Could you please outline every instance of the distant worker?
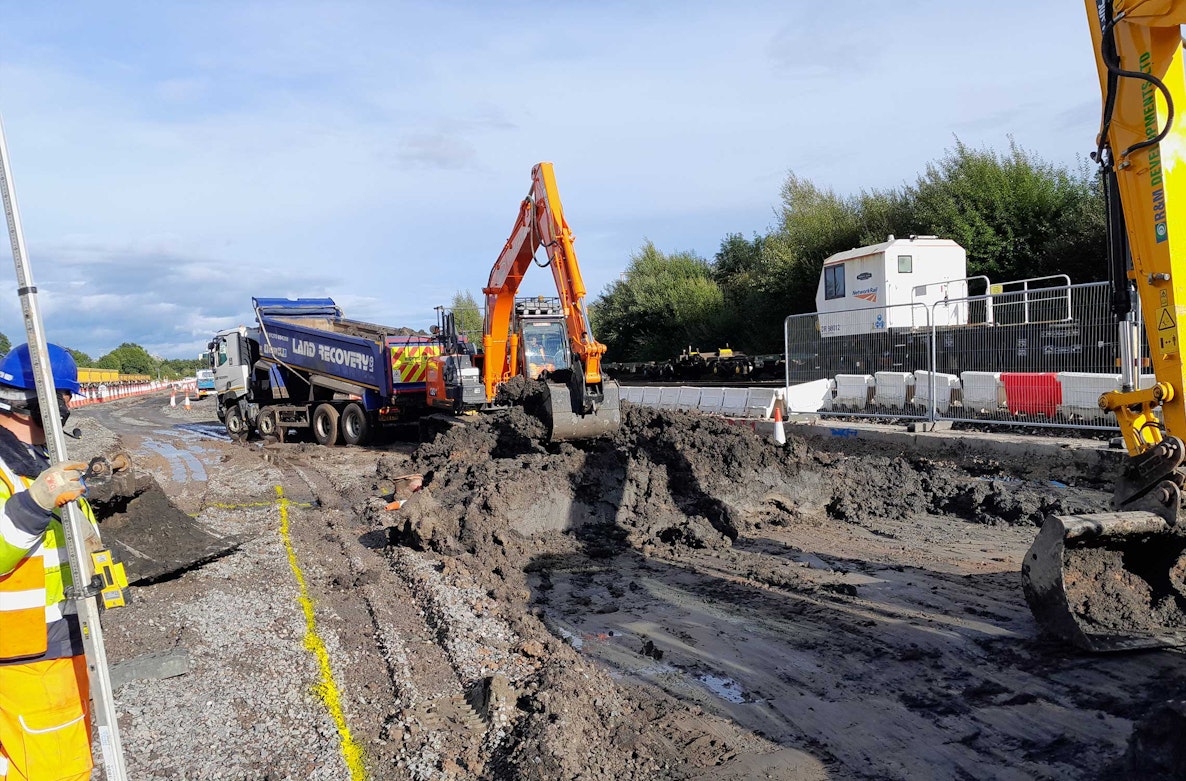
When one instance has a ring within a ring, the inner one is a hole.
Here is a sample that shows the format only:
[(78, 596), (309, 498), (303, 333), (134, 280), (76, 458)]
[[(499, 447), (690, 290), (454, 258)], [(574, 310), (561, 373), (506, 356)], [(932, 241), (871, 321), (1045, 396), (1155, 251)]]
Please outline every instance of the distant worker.
[(529, 377), (533, 379), (537, 379), (543, 370), (549, 368), (546, 361), (546, 356), (543, 344), (538, 335), (530, 334), (526, 336), (525, 351)]
[(554, 370), (568, 368), (568, 356), (564, 346), (563, 340), (557, 336), (553, 335), (546, 339), (545, 348), (545, 354), (548, 358), (548, 360)]
[[(0, 781), (83, 781), (90, 778), (92, 767), (88, 673), (77, 615), (68, 612), (63, 589), (73, 583), (59, 508), (84, 494), (83, 474), (87, 464), (64, 462), (50, 466), (28, 345), (20, 345), (0, 359)], [(58, 395), (58, 412), (64, 422), (69, 414), (68, 399), (79, 390), (76, 362), (62, 346), (49, 344), (49, 363)], [(79, 503), (93, 526), (94, 517), (85, 501)]]

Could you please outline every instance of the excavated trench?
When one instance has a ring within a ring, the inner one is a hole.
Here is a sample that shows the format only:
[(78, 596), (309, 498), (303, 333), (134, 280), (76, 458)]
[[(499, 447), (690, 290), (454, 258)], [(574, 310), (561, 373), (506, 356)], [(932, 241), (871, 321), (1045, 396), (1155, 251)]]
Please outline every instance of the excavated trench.
[[(526, 536), (547, 532), (571, 532), (593, 556), (612, 554), (630, 547), (647, 550), (659, 547), (676, 556), (681, 549), (719, 548), (768, 525), (839, 522), (860, 525), (875, 519), (905, 519), (920, 513), (949, 516), (973, 524), (1039, 526), (1046, 515), (1102, 511), (1104, 498), (1096, 491), (1079, 491), (1060, 483), (1022, 480), (1010, 473), (1009, 466), (981, 459), (975, 464), (957, 464), (905, 453), (849, 454), (815, 449), (793, 436), (785, 450), (750, 431), (707, 416), (625, 405), (621, 430), (612, 438), (581, 443), (539, 444), (543, 426), (518, 408), (453, 426), (417, 450), (413, 463), (425, 476), (426, 500), (410, 506), (400, 538), (409, 544), (450, 553), (490, 554), (490, 542), (511, 532)], [(380, 478), (391, 467), (379, 464)]]

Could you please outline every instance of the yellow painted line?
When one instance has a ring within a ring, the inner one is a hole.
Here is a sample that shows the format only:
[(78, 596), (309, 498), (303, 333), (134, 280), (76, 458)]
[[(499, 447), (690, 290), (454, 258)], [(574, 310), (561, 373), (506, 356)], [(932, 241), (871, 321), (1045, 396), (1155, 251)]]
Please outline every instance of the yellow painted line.
[(342, 754), (353, 781), (365, 781), (367, 776), (363, 763), (363, 749), (352, 737), (343, 713), (339, 691), (334, 679), (328, 652), (322, 639), (317, 634), (312, 600), (309, 595), (304, 576), (299, 566), (289, 532), (288, 507), (290, 503), (284, 496), (282, 486), (275, 487), (281, 522), (280, 532), (286, 548), (290, 567), (298, 585), (299, 593), (298, 600), (304, 613), (306, 625), (304, 645), (317, 659), (321, 674), (321, 682), (315, 685), (314, 690), (327, 708), (340, 736)]
[[(254, 502), (256, 503), (237, 504), (211, 503), (205, 506), (208, 508), (226, 509), (230, 510), (263, 507), (270, 507), (275, 505), (275, 502)], [(288, 506), (311, 507), (313, 503), (305, 502), (298, 502), (290, 501), (285, 499), (284, 501)]]

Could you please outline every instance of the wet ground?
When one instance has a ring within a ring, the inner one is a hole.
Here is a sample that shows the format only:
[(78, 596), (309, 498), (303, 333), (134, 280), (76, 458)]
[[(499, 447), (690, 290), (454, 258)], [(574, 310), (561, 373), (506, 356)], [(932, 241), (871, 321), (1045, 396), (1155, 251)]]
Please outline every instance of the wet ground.
[[(157, 654), (184, 654), (190, 671), (179, 677), (134, 680), (118, 689), (126, 754), (133, 778), (639, 779), (1109, 778), (1175, 776), (1174, 700), (1186, 692), (1184, 658), (1172, 650), (1087, 658), (1040, 637), (1021, 594), (1020, 561), (1045, 513), (1097, 512), (1108, 502), (1098, 475), (1071, 475), (1056, 447), (1048, 463), (1015, 464), (970, 451), (950, 459), (853, 442), (796, 438), (786, 448), (706, 417), (625, 408), (623, 428), (611, 441), (540, 446), (533, 421), (519, 413), (464, 421), (421, 446), (396, 442), (368, 449), (226, 441), (208, 399), (182, 411), (163, 398), (124, 401), (83, 409), (103, 444), (115, 438), (205, 532), (245, 542), (236, 551), (178, 576), (137, 589), (136, 602), (105, 620), (113, 662)], [(400, 476), (423, 473), (425, 486), (399, 510), (385, 510)], [(1143, 751), (1127, 756), (1135, 727)]]

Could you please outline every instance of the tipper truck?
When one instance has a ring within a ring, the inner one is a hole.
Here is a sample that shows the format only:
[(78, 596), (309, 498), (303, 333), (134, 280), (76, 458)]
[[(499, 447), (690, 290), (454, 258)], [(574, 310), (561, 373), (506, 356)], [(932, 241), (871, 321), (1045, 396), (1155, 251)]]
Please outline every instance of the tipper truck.
[(379, 425), (414, 417), (429, 408), (425, 382), (431, 358), (448, 363), (456, 396), (446, 402), (456, 412), (485, 403), (485, 393), (476, 368), (467, 354), (444, 355), (442, 341), (435, 336), (407, 335), (394, 328), (347, 319), (331, 298), (299, 299), (252, 298), (258, 326), (232, 329), (217, 333), (209, 345), (215, 372), (219, 415), (232, 439), (243, 440), (256, 428), (261, 435), (283, 439), (289, 429), (308, 429), (318, 444), (364, 444)]

